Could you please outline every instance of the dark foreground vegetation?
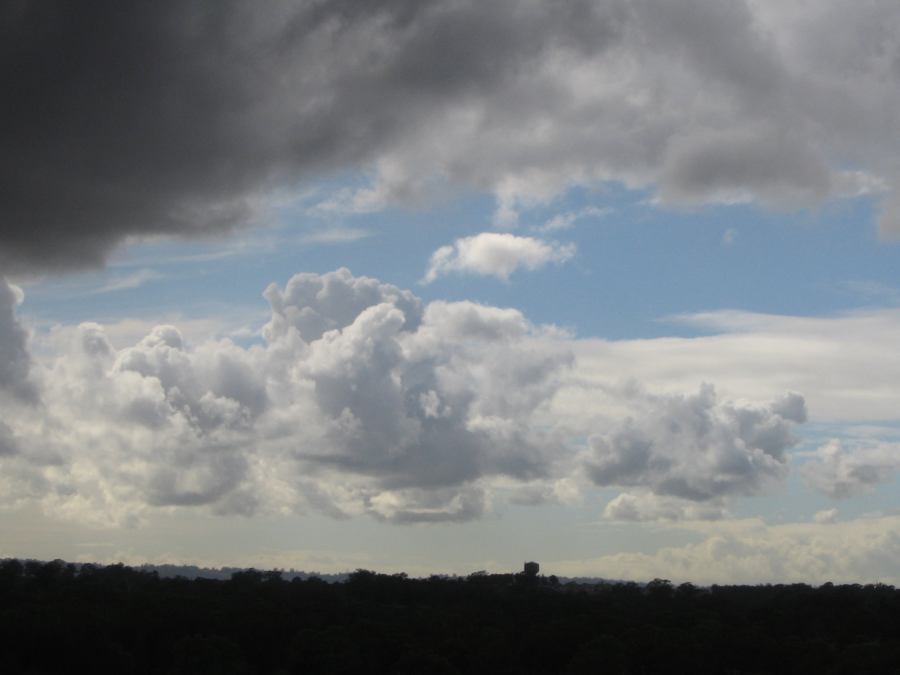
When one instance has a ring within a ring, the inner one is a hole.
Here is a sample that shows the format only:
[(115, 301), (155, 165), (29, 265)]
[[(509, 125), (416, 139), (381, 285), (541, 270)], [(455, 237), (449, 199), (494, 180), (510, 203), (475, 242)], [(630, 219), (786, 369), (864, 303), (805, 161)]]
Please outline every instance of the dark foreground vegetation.
[(806, 586), (801, 585), (693, 587), (657, 580), (648, 584), (559, 584), (554, 578), (476, 574), (463, 578), (414, 579), (359, 570), (343, 583), (330, 584), (315, 578), (285, 581), (278, 572), (239, 571), (229, 580), (167, 578), (117, 565), (104, 567), (6, 560), (0, 563), (0, 673), (151, 673), (190, 674), (363, 673), (434, 674), (457, 673), (900, 673), (900, 592), (887, 585)]

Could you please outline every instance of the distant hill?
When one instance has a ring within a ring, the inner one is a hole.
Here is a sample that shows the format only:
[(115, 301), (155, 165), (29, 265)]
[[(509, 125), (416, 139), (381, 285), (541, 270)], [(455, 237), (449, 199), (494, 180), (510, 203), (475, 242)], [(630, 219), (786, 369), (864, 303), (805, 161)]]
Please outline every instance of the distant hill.
[[(187, 565), (163, 564), (157, 565), (149, 564), (135, 565), (133, 569), (144, 572), (156, 572), (161, 578), (174, 578), (181, 577), (192, 580), (197, 578), (223, 580), (229, 580), (234, 573), (249, 571), (253, 568), (233, 567), (210, 568)], [(282, 578), (287, 581), (295, 579), (305, 580), (311, 578), (318, 578), (329, 583), (339, 583), (347, 580), (349, 573), (332, 573), (310, 572), (296, 570), (292, 568), (288, 570), (274, 570), (280, 573)]]

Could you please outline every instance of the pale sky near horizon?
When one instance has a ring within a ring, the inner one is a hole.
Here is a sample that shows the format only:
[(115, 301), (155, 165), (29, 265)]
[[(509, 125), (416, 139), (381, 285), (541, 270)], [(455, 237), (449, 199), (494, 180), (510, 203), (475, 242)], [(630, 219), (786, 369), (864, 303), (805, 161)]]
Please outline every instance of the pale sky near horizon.
[(539, 560), (546, 574), (725, 583), (785, 581), (900, 582), (900, 275), (900, 164), (900, 11), (893, 2), (653, 0), (348, 2), (173, 2), (133, 4), (23, 2), (0, 9), (4, 48), (0, 68), (14, 104), (0, 113), (5, 147), (0, 218), (0, 557), (274, 567), (337, 572), (363, 568), (419, 574), (518, 570), (525, 559)]

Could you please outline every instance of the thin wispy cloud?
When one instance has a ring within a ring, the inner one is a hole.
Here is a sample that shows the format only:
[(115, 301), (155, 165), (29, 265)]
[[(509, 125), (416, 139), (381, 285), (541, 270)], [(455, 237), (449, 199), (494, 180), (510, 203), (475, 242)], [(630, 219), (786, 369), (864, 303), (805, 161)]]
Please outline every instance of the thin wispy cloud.
[(722, 244), (727, 247), (730, 247), (734, 245), (738, 237), (738, 231), (734, 228), (728, 228), (722, 235)]
[(575, 211), (571, 211), (556, 215), (547, 221), (542, 225), (532, 228), (534, 232), (543, 233), (550, 233), (568, 230), (574, 227), (579, 220), (590, 219), (600, 219), (610, 214), (612, 209), (605, 207), (588, 207)]
[(307, 245), (318, 244), (328, 245), (329, 244), (347, 244), (356, 242), (374, 235), (373, 231), (360, 228), (338, 227), (331, 227), (299, 235), (296, 239), (298, 243)]
[(91, 294), (104, 294), (137, 289), (149, 283), (165, 278), (162, 274), (152, 269), (146, 268), (135, 271), (130, 274), (114, 277), (99, 287), (88, 292)]
[(132, 259), (127, 258), (112, 262), (108, 267), (115, 268), (145, 267), (149, 265), (160, 266), (193, 265), (200, 263), (214, 263), (226, 260), (271, 254), (289, 247), (304, 247), (352, 244), (376, 234), (371, 230), (357, 227), (334, 227), (308, 228), (298, 233), (294, 227), (282, 226), (278, 228), (258, 232), (253, 235), (230, 239), (223, 243), (212, 244), (197, 252), (184, 254), (142, 254)]
[(843, 292), (858, 297), (868, 304), (893, 306), (900, 305), (900, 287), (894, 286), (883, 282), (871, 280), (848, 280), (839, 283), (838, 288)]

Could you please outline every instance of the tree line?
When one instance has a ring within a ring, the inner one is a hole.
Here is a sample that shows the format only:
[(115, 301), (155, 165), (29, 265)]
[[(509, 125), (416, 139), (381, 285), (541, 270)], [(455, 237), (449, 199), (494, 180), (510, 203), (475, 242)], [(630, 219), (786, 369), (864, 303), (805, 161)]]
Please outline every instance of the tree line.
[(553, 577), (477, 573), (466, 577), (411, 578), (358, 570), (341, 583), (328, 583), (316, 577), (284, 579), (279, 571), (238, 571), (227, 580), (170, 578), (120, 565), (98, 566), (8, 559), (0, 562), (0, 672), (36, 675), (84, 671), (126, 674), (196, 674), (391, 673), (396, 674), (511, 673), (749, 673), (900, 673), (900, 592), (888, 585), (843, 585), (677, 586), (659, 578), (649, 583), (560, 583)]

